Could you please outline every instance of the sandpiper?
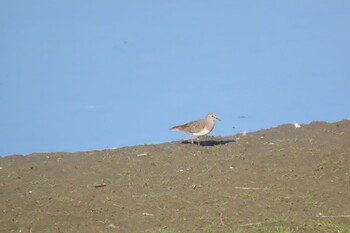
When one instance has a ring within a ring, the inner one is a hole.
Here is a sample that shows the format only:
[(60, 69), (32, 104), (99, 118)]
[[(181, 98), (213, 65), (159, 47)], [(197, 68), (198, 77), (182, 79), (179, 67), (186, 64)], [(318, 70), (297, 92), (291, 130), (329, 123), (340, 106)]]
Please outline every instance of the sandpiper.
[(200, 145), (199, 140), (199, 136), (201, 136), (209, 134), (213, 129), (215, 125), (214, 121), (217, 120), (221, 121), (215, 114), (211, 112), (206, 115), (205, 119), (197, 120), (181, 125), (175, 126), (169, 129), (172, 130), (176, 130), (185, 132), (189, 134), (190, 134), (190, 140), (193, 145), (192, 135), (197, 137), (198, 145)]

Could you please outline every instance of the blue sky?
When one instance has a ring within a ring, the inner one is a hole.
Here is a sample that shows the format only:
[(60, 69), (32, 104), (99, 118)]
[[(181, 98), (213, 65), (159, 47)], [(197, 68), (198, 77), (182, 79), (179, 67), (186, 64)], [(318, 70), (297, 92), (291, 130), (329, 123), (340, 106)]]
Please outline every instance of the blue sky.
[(186, 134), (167, 130), (171, 126), (202, 118), (210, 111), (214, 112), (224, 121), (218, 122), (211, 135), (222, 136), (273, 127), (285, 123), (307, 123), (318, 120), (333, 122), (350, 117), (350, 0), (326, 0), (246, 1), (222, 0), (216, 1), (163, 1), (159, 0), (143, 1), (18, 1), (2, 0), (0, 4), (0, 155), (27, 154), (34, 152), (79, 151), (164, 142), (189, 138)]

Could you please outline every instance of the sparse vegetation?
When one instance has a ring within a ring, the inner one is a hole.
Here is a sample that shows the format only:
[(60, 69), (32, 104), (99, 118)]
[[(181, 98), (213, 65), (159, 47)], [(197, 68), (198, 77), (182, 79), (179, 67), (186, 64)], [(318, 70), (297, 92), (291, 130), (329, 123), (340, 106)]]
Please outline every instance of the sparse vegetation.
[(272, 129), (229, 137), (208, 137), (201, 140), (201, 146), (177, 142), (129, 147), (110, 150), (73, 153), (57, 153), (35, 154), (27, 156), (9, 156), (0, 159), (0, 232), (127, 232), (162, 233), (207, 232), (230, 233), (257, 232), (268, 233), (331, 232), (350, 233), (350, 213), (349, 208), (350, 184), (350, 121), (343, 121), (332, 124), (318, 122), (296, 128), (291, 125), (283, 125)]

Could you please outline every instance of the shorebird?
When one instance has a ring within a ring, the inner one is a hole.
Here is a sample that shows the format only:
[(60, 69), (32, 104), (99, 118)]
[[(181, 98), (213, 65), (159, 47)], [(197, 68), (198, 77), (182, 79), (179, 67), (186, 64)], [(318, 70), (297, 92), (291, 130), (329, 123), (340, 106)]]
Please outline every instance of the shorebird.
[(209, 134), (213, 129), (215, 125), (214, 121), (217, 120), (221, 121), (215, 114), (211, 112), (212, 113), (208, 113), (204, 119), (192, 121), (185, 124), (172, 127), (170, 130), (176, 130), (185, 132), (189, 134), (190, 134), (190, 140), (193, 145), (192, 135), (197, 137), (198, 145), (200, 145), (199, 140), (199, 136), (201, 136)]

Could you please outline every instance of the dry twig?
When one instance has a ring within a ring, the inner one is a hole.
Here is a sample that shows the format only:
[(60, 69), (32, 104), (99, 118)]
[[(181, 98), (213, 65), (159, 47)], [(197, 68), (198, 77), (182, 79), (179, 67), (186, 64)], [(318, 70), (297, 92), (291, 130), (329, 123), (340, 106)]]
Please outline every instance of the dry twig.
[(97, 188), (104, 187), (108, 185), (105, 183), (97, 183), (93, 185), (95, 186), (93, 187)]
[(321, 212), (320, 214), (319, 212), (318, 217), (323, 218), (350, 218), (350, 215), (330, 215), (332, 216), (323, 215)]
[(257, 222), (255, 223), (251, 223), (243, 224), (239, 225), (242, 227), (246, 227), (259, 225), (263, 224), (261, 222)]
[(268, 188), (264, 188), (252, 187), (235, 187), (235, 189), (244, 190), (268, 190)]
[(226, 225), (223, 221), (223, 215), (224, 214), (220, 213), (220, 223), (222, 226), (226, 226)]

